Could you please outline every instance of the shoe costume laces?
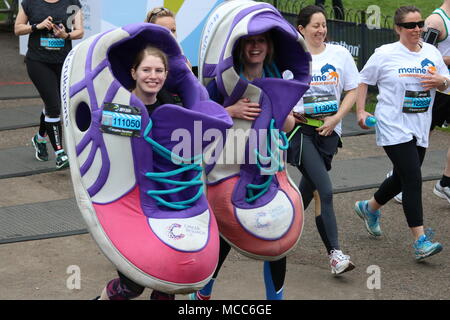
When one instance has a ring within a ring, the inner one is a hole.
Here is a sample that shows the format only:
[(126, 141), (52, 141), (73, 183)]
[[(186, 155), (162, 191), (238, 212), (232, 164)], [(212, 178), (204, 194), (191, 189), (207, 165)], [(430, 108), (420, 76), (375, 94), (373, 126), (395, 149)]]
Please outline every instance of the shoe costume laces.
[[(153, 126), (151, 118), (147, 127), (144, 132), (144, 138), (152, 147), (153, 151), (180, 167), (177, 169), (165, 172), (148, 172), (144, 175), (153, 181), (171, 184), (178, 187), (165, 190), (148, 190), (147, 195), (153, 198), (160, 205), (173, 209), (180, 210), (190, 208), (192, 203), (196, 202), (203, 195), (203, 183), (201, 179), (203, 173), (203, 169), (201, 165), (202, 161), (202, 154), (200, 154), (188, 159), (179, 156), (164, 147), (148, 136)], [(199, 190), (192, 198), (182, 201), (170, 202), (163, 199), (160, 195), (174, 194), (199, 185)], [(168, 178), (191, 170), (198, 171), (198, 173), (191, 181), (182, 181), (170, 179)]]
[[(281, 157), (281, 153), (280, 150), (285, 151), (289, 148), (289, 143), (286, 134), (275, 127), (275, 121), (273, 118), (270, 123), (269, 132), (267, 135), (267, 156), (262, 155), (257, 148), (254, 149), (257, 165), (260, 170), (260, 172), (268, 176), (266, 181), (261, 184), (249, 184), (246, 186), (247, 190), (247, 194), (245, 200), (248, 203), (255, 201), (267, 192), (273, 179), (273, 175), (277, 172), (282, 171), (284, 167)], [(260, 162), (270, 163), (270, 167), (263, 167)], [(271, 150), (271, 142), (276, 146), (275, 150)], [(260, 190), (259, 193), (255, 194), (256, 190)], [(280, 143), (280, 138), (283, 142)]]

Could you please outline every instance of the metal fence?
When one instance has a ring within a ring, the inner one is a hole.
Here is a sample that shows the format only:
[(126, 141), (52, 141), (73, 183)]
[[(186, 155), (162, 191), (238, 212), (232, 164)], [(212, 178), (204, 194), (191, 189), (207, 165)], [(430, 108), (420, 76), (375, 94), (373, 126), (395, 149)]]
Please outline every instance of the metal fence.
[[(393, 17), (383, 15), (375, 9), (378, 7), (369, 7), (368, 10), (356, 10), (352, 8), (344, 8), (342, 14), (344, 18), (342, 21), (335, 18), (336, 11), (328, 5), (324, 7), (327, 14), (328, 41), (332, 43), (339, 44), (347, 48), (355, 59), (359, 69), (363, 67), (376, 48), (384, 44), (394, 42), (398, 39), (393, 29)], [(260, 1), (274, 5), (291, 24), (297, 27), (296, 22), (299, 11), (310, 3), (303, 0), (270, 0), (268, 1)]]
[(17, 14), (18, 8), (18, 0), (0, 0), (0, 13), (6, 15), (6, 19), (7, 20), (3, 21), (3, 26), (7, 28), (8, 29), (12, 27), (14, 23)]

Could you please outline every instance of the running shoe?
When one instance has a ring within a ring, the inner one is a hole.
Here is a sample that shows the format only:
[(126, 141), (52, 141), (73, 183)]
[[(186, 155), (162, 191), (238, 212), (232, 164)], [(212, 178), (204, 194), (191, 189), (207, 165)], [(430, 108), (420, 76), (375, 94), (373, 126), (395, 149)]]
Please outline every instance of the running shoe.
[(441, 244), (438, 242), (431, 242), (433, 233), (432, 232), (427, 230), (425, 234), (420, 236), (419, 239), (414, 242), (413, 247), (415, 250), (415, 257), (417, 261), (420, 261), (426, 258), (436, 254), (440, 252), (443, 248)]
[(37, 137), (37, 135), (34, 135), (32, 139), (32, 144), (35, 150), (35, 156), (37, 160), (42, 161), (48, 161), (48, 155), (46, 143), (47, 143), (46, 140), (39, 141)]
[(196, 291), (188, 295), (188, 299), (191, 300), (210, 300), (211, 296), (205, 296), (200, 293), (200, 291)]
[(59, 170), (65, 168), (69, 166), (69, 159), (67, 155), (64, 151), (62, 151), (56, 155), (56, 168)]
[[(400, 192), (400, 193), (395, 196), (394, 195), (394, 200), (401, 204), (402, 204), (402, 192)], [(393, 170), (392, 170), (388, 172), (386, 176), (389, 177), (393, 174)]]
[(446, 199), (450, 204), (450, 187), (443, 187), (441, 186), (440, 181), (437, 181), (434, 187), (433, 192), (434, 194), (443, 199)]
[(380, 221), (381, 213), (378, 209), (375, 213), (370, 213), (367, 208), (368, 204), (368, 200), (363, 200), (365, 201), (358, 201), (355, 203), (354, 210), (360, 218), (364, 221), (366, 229), (369, 233), (370, 234), (374, 236), (381, 236), (382, 234), (380, 227)]
[(402, 192), (400, 193), (395, 196), (394, 195), (394, 200), (401, 204), (402, 204)]
[(355, 266), (350, 260), (350, 256), (346, 255), (340, 250), (332, 250), (329, 256), (331, 269), (331, 273), (337, 275), (353, 270)]

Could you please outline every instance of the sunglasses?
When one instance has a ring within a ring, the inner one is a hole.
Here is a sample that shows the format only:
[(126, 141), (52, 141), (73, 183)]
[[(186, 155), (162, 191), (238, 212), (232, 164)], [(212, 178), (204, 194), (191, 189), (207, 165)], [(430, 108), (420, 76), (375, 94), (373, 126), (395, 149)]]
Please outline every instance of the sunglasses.
[(168, 12), (168, 9), (167, 9), (163, 7), (159, 8), (157, 8), (152, 11), (150, 15), (148, 20), (149, 20), (153, 17), (156, 16), (162, 12)]
[(412, 29), (416, 28), (417, 25), (419, 28), (423, 28), (425, 22), (423, 21), (419, 21), (417, 22), (413, 22), (397, 23), (398, 26), (408, 29)]

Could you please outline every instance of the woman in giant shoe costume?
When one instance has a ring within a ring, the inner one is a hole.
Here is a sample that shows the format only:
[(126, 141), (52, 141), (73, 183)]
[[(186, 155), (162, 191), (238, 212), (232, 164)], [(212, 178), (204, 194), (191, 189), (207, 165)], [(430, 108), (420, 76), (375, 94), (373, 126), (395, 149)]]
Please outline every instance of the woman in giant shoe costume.
[[(78, 205), (91, 234), (108, 259), (116, 266), (121, 277), (108, 285), (107, 298), (123, 299), (137, 297), (147, 287), (170, 294), (191, 292), (204, 286), (212, 276), (218, 262), (219, 242), (217, 224), (204, 195), (201, 178), (203, 171), (201, 165), (203, 144), (197, 150), (192, 147), (194, 143), (183, 144), (179, 155), (172, 152), (174, 147), (180, 147), (179, 143), (170, 137), (175, 133), (188, 134), (193, 137), (195, 121), (199, 121), (201, 130), (216, 129), (224, 132), (233, 122), (220, 105), (208, 100), (207, 92), (188, 68), (179, 46), (168, 29), (154, 24), (142, 23), (130, 25), (91, 37), (73, 49), (66, 59), (63, 70), (62, 87), (64, 122), (71, 173)], [(155, 87), (162, 87), (163, 83), (168, 91), (179, 95), (184, 107), (168, 104), (147, 106), (130, 88), (141, 86), (155, 93)], [(149, 45), (157, 48), (168, 57), (168, 66), (164, 66), (162, 55), (154, 57), (159, 64), (147, 66), (141, 70), (134, 63), (137, 56), (140, 64), (145, 54), (143, 49)], [(136, 80), (137, 71), (149, 76)]]
[(200, 52), (199, 73), (202, 81), (207, 87), (211, 98), (223, 105), (233, 119), (234, 124), (226, 139), (223, 150), (217, 153), (217, 147), (210, 155), (214, 161), (206, 157), (209, 164), (206, 168), (207, 180), (207, 197), (217, 219), (221, 236), (219, 267), (208, 285), (191, 297), (198, 299), (209, 299), (215, 278), (232, 245), (239, 252), (252, 258), (268, 261), (264, 265), (267, 299), (281, 299), (286, 267), (286, 255), (294, 248), (300, 237), (303, 225), (303, 207), (300, 192), (288, 177), (284, 162), (284, 152), (288, 145), (286, 135), (280, 130), (289, 131), (293, 126), (294, 120), (290, 114), (292, 109), (307, 89), (310, 78), (310, 56), (300, 35), (271, 5), (252, 1), (236, 0), (222, 4), (211, 15), (204, 28)]

